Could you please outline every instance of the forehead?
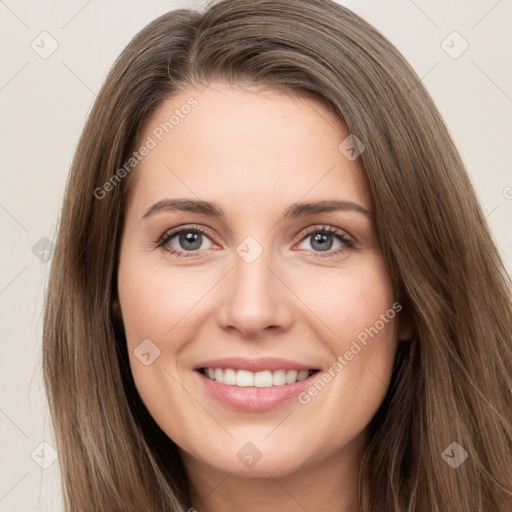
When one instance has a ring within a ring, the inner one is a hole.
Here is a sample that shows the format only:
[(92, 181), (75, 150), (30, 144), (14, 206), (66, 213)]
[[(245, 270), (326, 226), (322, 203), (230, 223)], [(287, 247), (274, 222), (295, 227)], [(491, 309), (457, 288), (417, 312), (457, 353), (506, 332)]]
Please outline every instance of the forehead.
[(242, 203), (248, 208), (271, 204), (292, 203), (300, 200), (339, 196), (345, 199), (356, 200), (370, 210), (371, 200), (364, 171), (360, 159), (350, 161), (338, 147), (350, 135), (345, 125), (322, 103), (299, 95), (261, 88), (233, 86), (214, 83), (204, 89), (188, 88), (163, 101), (146, 123), (140, 139), (140, 144), (150, 141), (152, 148), (137, 166), (133, 193), (137, 202), (145, 203), (158, 201), (165, 195), (188, 197), (194, 195), (200, 198), (233, 205)]

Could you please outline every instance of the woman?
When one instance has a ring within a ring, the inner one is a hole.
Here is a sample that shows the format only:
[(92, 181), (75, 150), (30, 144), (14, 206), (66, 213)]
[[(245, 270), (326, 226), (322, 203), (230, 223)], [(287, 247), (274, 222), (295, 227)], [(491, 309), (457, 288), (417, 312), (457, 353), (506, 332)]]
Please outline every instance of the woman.
[(59, 450), (66, 511), (179, 511), (282, 510), (506, 512), (512, 507), (512, 316), (510, 283), (461, 160), (436, 107), (415, 73), (387, 39), (349, 10), (327, 0), (223, 1), (213, 4), (203, 13), (187, 10), (171, 11), (152, 22), (133, 39), (113, 66), (89, 116), (71, 170), (47, 295), (44, 337), (44, 376)]

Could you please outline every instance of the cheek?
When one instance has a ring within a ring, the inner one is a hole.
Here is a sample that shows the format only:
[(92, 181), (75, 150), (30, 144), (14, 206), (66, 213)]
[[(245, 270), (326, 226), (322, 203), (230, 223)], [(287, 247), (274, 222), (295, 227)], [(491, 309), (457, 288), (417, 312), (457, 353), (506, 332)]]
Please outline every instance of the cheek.
[(364, 427), (371, 419), (385, 396), (391, 376), (397, 344), (395, 329), (399, 307), (395, 300), (393, 285), (382, 259), (376, 256), (368, 260), (366, 265), (343, 270), (337, 273), (337, 279), (327, 278), (315, 281), (315, 286), (303, 285), (301, 293), (309, 298), (308, 305), (314, 313), (310, 317), (318, 338), (326, 345), (332, 357), (328, 370), (319, 375), (321, 382), (309, 389), (302, 399), (304, 404), (311, 402), (322, 403), (321, 411), (325, 411), (325, 423), (337, 428), (341, 422), (348, 428), (356, 432)]
[(119, 285), (119, 294), (124, 324), (127, 334), (129, 344), (147, 338), (154, 340), (157, 344), (170, 339), (179, 340), (182, 336), (173, 335), (173, 331), (177, 332), (189, 327), (193, 317), (192, 310), (200, 297), (204, 295), (208, 287), (203, 278), (196, 273), (188, 272), (182, 268), (175, 268), (152, 266), (128, 260), (121, 262), (118, 279)]
[[(190, 396), (176, 382), (181, 380), (178, 365), (180, 358), (180, 352), (198, 327), (195, 315), (198, 310), (197, 300), (210, 288), (204, 280), (207, 277), (182, 269), (151, 265), (134, 257), (128, 256), (121, 260), (118, 275), (118, 292), (126, 335), (130, 366), (135, 385), (141, 398), (151, 415), (171, 438), (180, 433), (179, 425), (187, 424), (183, 413), (190, 407)], [(197, 419), (198, 423), (205, 422), (204, 429), (208, 427), (206, 420), (202, 416)], [(169, 421), (169, 410), (173, 411), (173, 421)]]
[[(347, 342), (355, 338), (378, 321), (380, 329), (385, 336), (392, 334), (393, 318), (383, 326), (379, 320), (391, 308), (395, 301), (393, 285), (382, 259), (379, 255), (371, 255), (366, 258), (363, 264), (336, 270), (335, 273), (317, 273), (306, 279), (295, 280), (297, 295), (306, 298), (305, 302), (310, 310), (311, 325), (315, 325), (320, 339), (327, 340), (333, 351), (339, 353), (347, 348)], [(391, 310), (392, 318), (396, 315)]]

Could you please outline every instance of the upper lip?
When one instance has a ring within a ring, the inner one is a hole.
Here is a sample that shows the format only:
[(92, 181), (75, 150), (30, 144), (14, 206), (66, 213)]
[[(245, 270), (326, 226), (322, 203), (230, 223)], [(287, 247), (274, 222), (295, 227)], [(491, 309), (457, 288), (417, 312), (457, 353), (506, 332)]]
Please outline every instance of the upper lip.
[(272, 371), (281, 369), (286, 370), (304, 370), (317, 369), (318, 367), (310, 364), (306, 364), (291, 360), (271, 357), (266, 357), (251, 359), (240, 357), (227, 357), (229, 358), (212, 359), (203, 361), (196, 365), (195, 369), (206, 368), (227, 368), (247, 370), (254, 372), (265, 371), (267, 370)]

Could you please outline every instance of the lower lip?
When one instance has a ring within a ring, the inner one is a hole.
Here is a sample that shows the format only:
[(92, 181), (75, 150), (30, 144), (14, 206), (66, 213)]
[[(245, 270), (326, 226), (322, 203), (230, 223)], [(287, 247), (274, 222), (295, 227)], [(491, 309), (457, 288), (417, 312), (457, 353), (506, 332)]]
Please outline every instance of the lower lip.
[(291, 384), (285, 384), (280, 386), (262, 387), (242, 387), (223, 384), (211, 379), (204, 375), (199, 371), (195, 371), (213, 397), (222, 403), (236, 409), (245, 411), (256, 412), (271, 409), (280, 405), (290, 399), (298, 395), (311, 384), (312, 379), (314, 379), (318, 372), (314, 373), (305, 379)]

